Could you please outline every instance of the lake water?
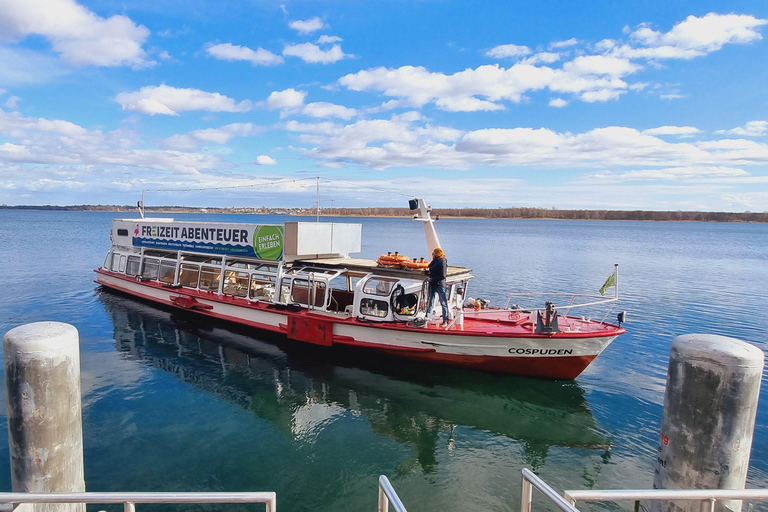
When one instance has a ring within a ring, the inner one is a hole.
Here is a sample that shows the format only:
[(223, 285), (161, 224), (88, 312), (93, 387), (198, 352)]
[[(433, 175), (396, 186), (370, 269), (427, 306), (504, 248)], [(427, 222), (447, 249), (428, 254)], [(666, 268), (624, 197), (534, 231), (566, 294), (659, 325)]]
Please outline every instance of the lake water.
[[(182, 317), (98, 289), (92, 270), (101, 264), (108, 248), (112, 213), (20, 211), (0, 210), (0, 257), (4, 292), (0, 296), (0, 333), (30, 321), (53, 320), (71, 323), (80, 331), (86, 479), (89, 491), (276, 491), (280, 511), (340, 510), (347, 511), (376, 510), (378, 475), (387, 475), (410, 511), (478, 510), (519, 511), (521, 468), (530, 467), (557, 489), (650, 488), (652, 484), (670, 340), (681, 333), (709, 333), (737, 337), (767, 349), (768, 224), (741, 224), (441, 219), (436, 225), (450, 263), (473, 268), (476, 276), (467, 293), (503, 306), (507, 293), (526, 291), (576, 291), (594, 294), (613, 269), (613, 263), (621, 263), (621, 303), (612, 311), (628, 310), (627, 330), (575, 381), (551, 382), (421, 366), (389, 360), (357, 360), (256, 333)], [(373, 258), (390, 250), (414, 256), (427, 256), (421, 225), (404, 218), (337, 220), (363, 223), (363, 257)], [(747, 486), (768, 486), (768, 386), (763, 384)], [(288, 217), (176, 215), (191, 220), (281, 223)], [(10, 491), (7, 441), (0, 443), (0, 491)], [(261, 339), (257, 349), (239, 349), (246, 337)]]

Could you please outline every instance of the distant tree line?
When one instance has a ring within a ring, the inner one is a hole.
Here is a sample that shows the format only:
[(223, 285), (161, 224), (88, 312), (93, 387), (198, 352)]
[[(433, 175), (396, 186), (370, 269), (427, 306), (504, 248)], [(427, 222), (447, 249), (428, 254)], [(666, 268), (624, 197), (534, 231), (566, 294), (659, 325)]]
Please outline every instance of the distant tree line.
[[(753, 212), (733, 213), (727, 212), (671, 211), (657, 211), (635, 210), (626, 211), (612, 210), (571, 210), (519, 207), (512, 208), (436, 208), (432, 210), (433, 216), (468, 218), (541, 219), (603, 220), (720, 222), (757, 222), (768, 223), (768, 212), (759, 213)], [(147, 212), (167, 212), (171, 213), (192, 212), (223, 213), (288, 213), (298, 215), (315, 215), (315, 210), (307, 208), (248, 208), (158, 206), (145, 208)], [(366, 207), (364, 208), (323, 208), (320, 213), (324, 216), (376, 216), (405, 217), (414, 214), (408, 208), (390, 207)], [(51, 210), (72, 211), (113, 211), (117, 212), (136, 211), (136, 206), (116, 205), (35, 206), (11, 206), (1, 205), (0, 209)]]
[[(759, 213), (751, 212), (736, 213), (726, 212), (672, 211), (656, 211), (634, 210), (629, 211), (607, 210), (571, 210), (516, 207), (491, 209), (481, 208), (436, 208), (432, 210), (433, 217), (438, 216), (468, 218), (542, 219), (601, 220), (665, 221), (733, 222), (768, 222), (768, 212)], [(376, 207), (374, 208), (345, 208), (323, 209), (323, 215), (356, 216), (408, 216), (413, 213), (406, 208), (394, 208)]]

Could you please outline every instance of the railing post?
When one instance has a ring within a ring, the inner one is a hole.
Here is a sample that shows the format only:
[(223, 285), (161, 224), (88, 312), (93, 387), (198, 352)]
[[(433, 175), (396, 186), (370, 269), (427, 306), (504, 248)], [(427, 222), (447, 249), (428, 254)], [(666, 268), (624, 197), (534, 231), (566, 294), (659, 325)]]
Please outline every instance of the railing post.
[(136, 511), (135, 507), (135, 503), (129, 502), (125, 502), (124, 505), (124, 512), (134, 512)]
[(266, 511), (264, 512), (276, 512), (276, 495), (272, 495), (274, 496), (266, 503)]
[(522, 483), (521, 512), (531, 512), (532, 502), (532, 494), (533, 488), (531, 484), (528, 480), (524, 475), (522, 479)]
[(387, 512), (389, 507), (388, 499), (380, 481), (379, 483), (378, 504), (378, 512)]
[[(7, 406), (12, 487), (14, 492), (26, 493), (85, 492), (82, 431), (79, 345), (79, 334), (72, 325), (56, 322), (38, 322), (17, 327), (7, 332), (3, 339), (4, 360), (6, 376)], [(85, 512), (85, 505), (81, 503), (39, 503), (19, 508), (39, 512)]]

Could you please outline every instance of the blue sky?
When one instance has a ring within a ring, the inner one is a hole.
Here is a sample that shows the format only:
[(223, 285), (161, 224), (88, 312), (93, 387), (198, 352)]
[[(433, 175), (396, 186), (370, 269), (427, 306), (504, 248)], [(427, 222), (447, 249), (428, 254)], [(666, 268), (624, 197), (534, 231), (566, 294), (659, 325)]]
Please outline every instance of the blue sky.
[(321, 206), (404, 206), (404, 196), (423, 196), (436, 207), (452, 206), (735, 211), (768, 211), (768, 3), (761, 1), (592, 2), (335, 1), (294, 2), (165, 0), (149, 1), (0, 0), (0, 204), (134, 204), (145, 188), (147, 205), (234, 206), (314, 206), (316, 176), (320, 177)]

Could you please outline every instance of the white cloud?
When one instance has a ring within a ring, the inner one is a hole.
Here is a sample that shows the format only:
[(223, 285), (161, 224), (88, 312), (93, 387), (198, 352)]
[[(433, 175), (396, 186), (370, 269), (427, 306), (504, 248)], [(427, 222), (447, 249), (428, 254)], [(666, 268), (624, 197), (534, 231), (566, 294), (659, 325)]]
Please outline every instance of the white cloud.
[(565, 100), (561, 98), (554, 98), (550, 100), (549, 105), (553, 107), (560, 108), (567, 106), (568, 102)]
[(195, 151), (204, 143), (210, 143), (222, 145), (227, 144), (230, 139), (234, 137), (245, 137), (254, 135), (260, 132), (260, 128), (250, 123), (234, 123), (217, 128), (212, 128), (197, 130), (181, 135), (175, 135), (168, 138), (163, 141), (163, 147), (183, 151)]
[(30, 36), (41, 36), (48, 40), (54, 52), (58, 53), (66, 63), (76, 66), (92, 65), (99, 66), (112, 66), (129, 65), (139, 67), (155, 64), (146, 59), (146, 52), (142, 47), (150, 33), (146, 27), (137, 25), (125, 15), (116, 15), (105, 19), (72, 0), (7, 0), (0, 3), (0, 38), (10, 41), (18, 41)]
[(261, 65), (270, 66), (280, 64), (285, 61), (282, 57), (260, 47), (255, 51), (245, 46), (233, 45), (229, 43), (224, 43), (208, 47), (206, 51), (208, 54), (221, 60), (236, 61), (248, 61), (255, 65)]
[(574, 94), (585, 102), (606, 101), (617, 97), (628, 89), (628, 84), (620, 78), (637, 70), (637, 66), (625, 59), (602, 56), (586, 56), (577, 58), (565, 64), (562, 69), (518, 63), (506, 69), (496, 65), (486, 65), (448, 75), (428, 71), (422, 67), (405, 66), (395, 69), (375, 68), (340, 77), (338, 83), (354, 91), (378, 91), (401, 100), (400, 105), (420, 107), (433, 101), (439, 108), (452, 111), (498, 110), (504, 108), (499, 102), (503, 100), (520, 102), (526, 93), (547, 88), (555, 92)]
[(336, 44), (327, 50), (323, 50), (317, 45), (310, 43), (302, 43), (300, 44), (287, 45), (283, 50), (282, 54), (285, 56), (293, 56), (301, 59), (308, 63), (318, 63), (327, 64), (336, 62), (350, 56), (342, 52), (340, 45)]
[(298, 91), (292, 88), (284, 90), (272, 92), (264, 103), (264, 107), (270, 110), (281, 110), (281, 117), (285, 117), (292, 114), (302, 114), (310, 117), (321, 118), (328, 118), (333, 117), (348, 120), (358, 115), (358, 110), (327, 102), (317, 102), (306, 104), (304, 102), (307, 95), (306, 91)]
[(300, 107), (304, 104), (304, 100), (307, 94), (305, 91), (298, 91), (292, 88), (281, 91), (275, 91), (270, 94), (266, 101), (266, 108), (272, 110), (280, 109), (281, 110), (295, 109)]
[(531, 50), (526, 46), (522, 46), (511, 44), (507, 44), (494, 47), (486, 52), (486, 56), (494, 58), (504, 58), (525, 56), (530, 54)]
[(176, 115), (180, 112), (186, 111), (201, 110), (215, 112), (244, 112), (253, 109), (252, 103), (246, 100), (239, 103), (228, 97), (217, 93), (212, 93), (195, 89), (173, 87), (163, 84), (159, 86), (145, 86), (138, 91), (121, 93), (116, 96), (115, 101), (121, 104), (122, 109), (135, 111), (150, 115), (160, 114), (169, 115)]
[(630, 35), (631, 39), (644, 46), (653, 47), (669, 47), (692, 51), (704, 54), (721, 49), (724, 44), (745, 44), (761, 39), (761, 34), (755, 29), (766, 24), (768, 20), (756, 18), (749, 15), (738, 15), (734, 14), (724, 15), (709, 13), (703, 17), (689, 16), (683, 21), (675, 25), (669, 32), (663, 33), (652, 30), (648, 25), (642, 25)]
[(256, 159), (256, 163), (259, 165), (276, 165), (277, 161), (271, 157), (267, 155), (259, 155)]
[(321, 35), (318, 40), (318, 44), (329, 44), (342, 41), (342, 37), (335, 36)]
[(560, 60), (562, 56), (558, 53), (548, 52), (541, 52), (521, 60), (520, 62), (525, 64), (534, 65), (543, 63), (547, 64), (551, 64)]
[(754, 137), (759, 137), (768, 133), (768, 121), (762, 120), (748, 121), (744, 127), (738, 127), (728, 130), (719, 130), (714, 133), (727, 134)]
[(16, 109), (18, 106), (18, 104), (21, 100), (21, 98), (17, 96), (10, 96), (6, 101), (4, 105), (6, 107), (10, 109)]
[(97, 181), (99, 173), (106, 169), (151, 169), (182, 174), (197, 174), (202, 170), (208, 170), (220, 167), (225, 164), (216, 156), (183, 151), (150, 149), (144, 148), (138, 136), (123, 130), (106, 133), (96, 130), (89, 130), (68, 121), (26, 117), (16, 113), (8, 114), (0, 109), (0, 134), (9, 140), (0, 146), (0, 163), (22, 166), (27, 172), (20, 171), (18, 175), (26, 177), (29, 173), (40, 172), (47, 175), (54, 174), (66, 166), (69, 175), (88, 174), (87, 182)]
[(316, 31), (327, 27), (322, 20), (318, 17), (314, 17), (307, 20), (299, 20), (293, 21), (289, 23), (290, 28), (296, 30), (302, 34), (309, 34)]
[[(768, 166), (768, 145), (742, 139), (693, 142), (667, 141), (649, 133), (626, 127), (610, 126), (581, 133), (560, 133), (544, 128), (492, 128), (463, 132), (446, 127), (433, 125), (416, 111), (388, 119), (364, 119), (348, 124), (287, 122), (281, 127), (295, 134), (306, 148), (306, 156), (316, 159), (320, 165), (341, 166), (348, 164), (376, 169), (407, 167), (417, 168), (474, 169), (484, 165), (494, 167), (528, 167), (546, 169), (611, 169), (632, 167), (638, 171), (647, 168), (646, 178), (661, 179), (665, 176), (692, 177), (742, 177), (745, 166)], [(662, 127), (650, 130), (657, 135), (668, 134), (683, 136), (700, 132), (691, 127)], [(624, 178), (636, 178), (637, 174), (627, 174)]]
[(694, 127), (688, 126), (662, 126), (660, 127), (644, 130), (641, 133), (648, 135), (674, 135), (682, 137), (691, 137), (700, 133), (700, 130)]
[(575, 38), (571, 38), (567, 40), (553, 42), (549, 46), (550, 49), (554, 49), (565, 48), (577, 45), (579, 41)]
[(738, 168), (722, 166), (688, 166), (684, 167), (678, 167), (655, 169), (649, 169), (635, 170), (619, 173), (604, 172), (587, 176), (585, 179), (594, 179), (606, 182), (640, 181), (681, 180), (706, 179), (716, 177), (745, 177), (750, 175), (745, 170)]
[(336, 117), (341, 119), (348, 120), (356, 116), (358, 112), (354, 109), (345, 107), (340, 105), (324, 102), (316, 102), (307, 104), (302, 110), (302, 113), (307, 116), (318, 118)]
[[(520, 58), (518, 62), (507, 68), (486, 65), (449, 74), (430, 71), (423, 67), (408, 66), (392, 69), (372, 68), (341, 77), (337, 83), (351, 90), (377, 92), (395, 99), (384, 102), (381, 108), (418, 107), (431, 103), (446, 111), (502, 110), (504, 101), (521, 102), (532, 92), (548, 89), (557, 95), (553, 104), (559, 105), (565, 93), (585, 102), (604, 102), (614, 100), (629, 91), (640, 91), (647, 87), (648, 83), (628, 83), (626, 79), (661, 59), (690, 59), (719, 49), (725, 44), (744, 44), (762, 38), (757, 29), (768, 21), (750, 16), (708, 14), (701, 18), (690, 16), (666, 33), (657, 32), (644, 25), (633, 31), (628, 30), (631, 45), (607, 38), (590, 47), (573, 51), (532, 53), (530, 48), (513, 44), (497, 46), (486, 52), (487, 56), (498, 58), (511, 57)], [(570, 48), (580, 43), (573, 38), (552, 43), (549, 48)], [(552, 65), (571, 53), (577, 55), (558, 68)], [(683, 97), (677, 91), (669, 91), (661, 98), (668, 99)]]

